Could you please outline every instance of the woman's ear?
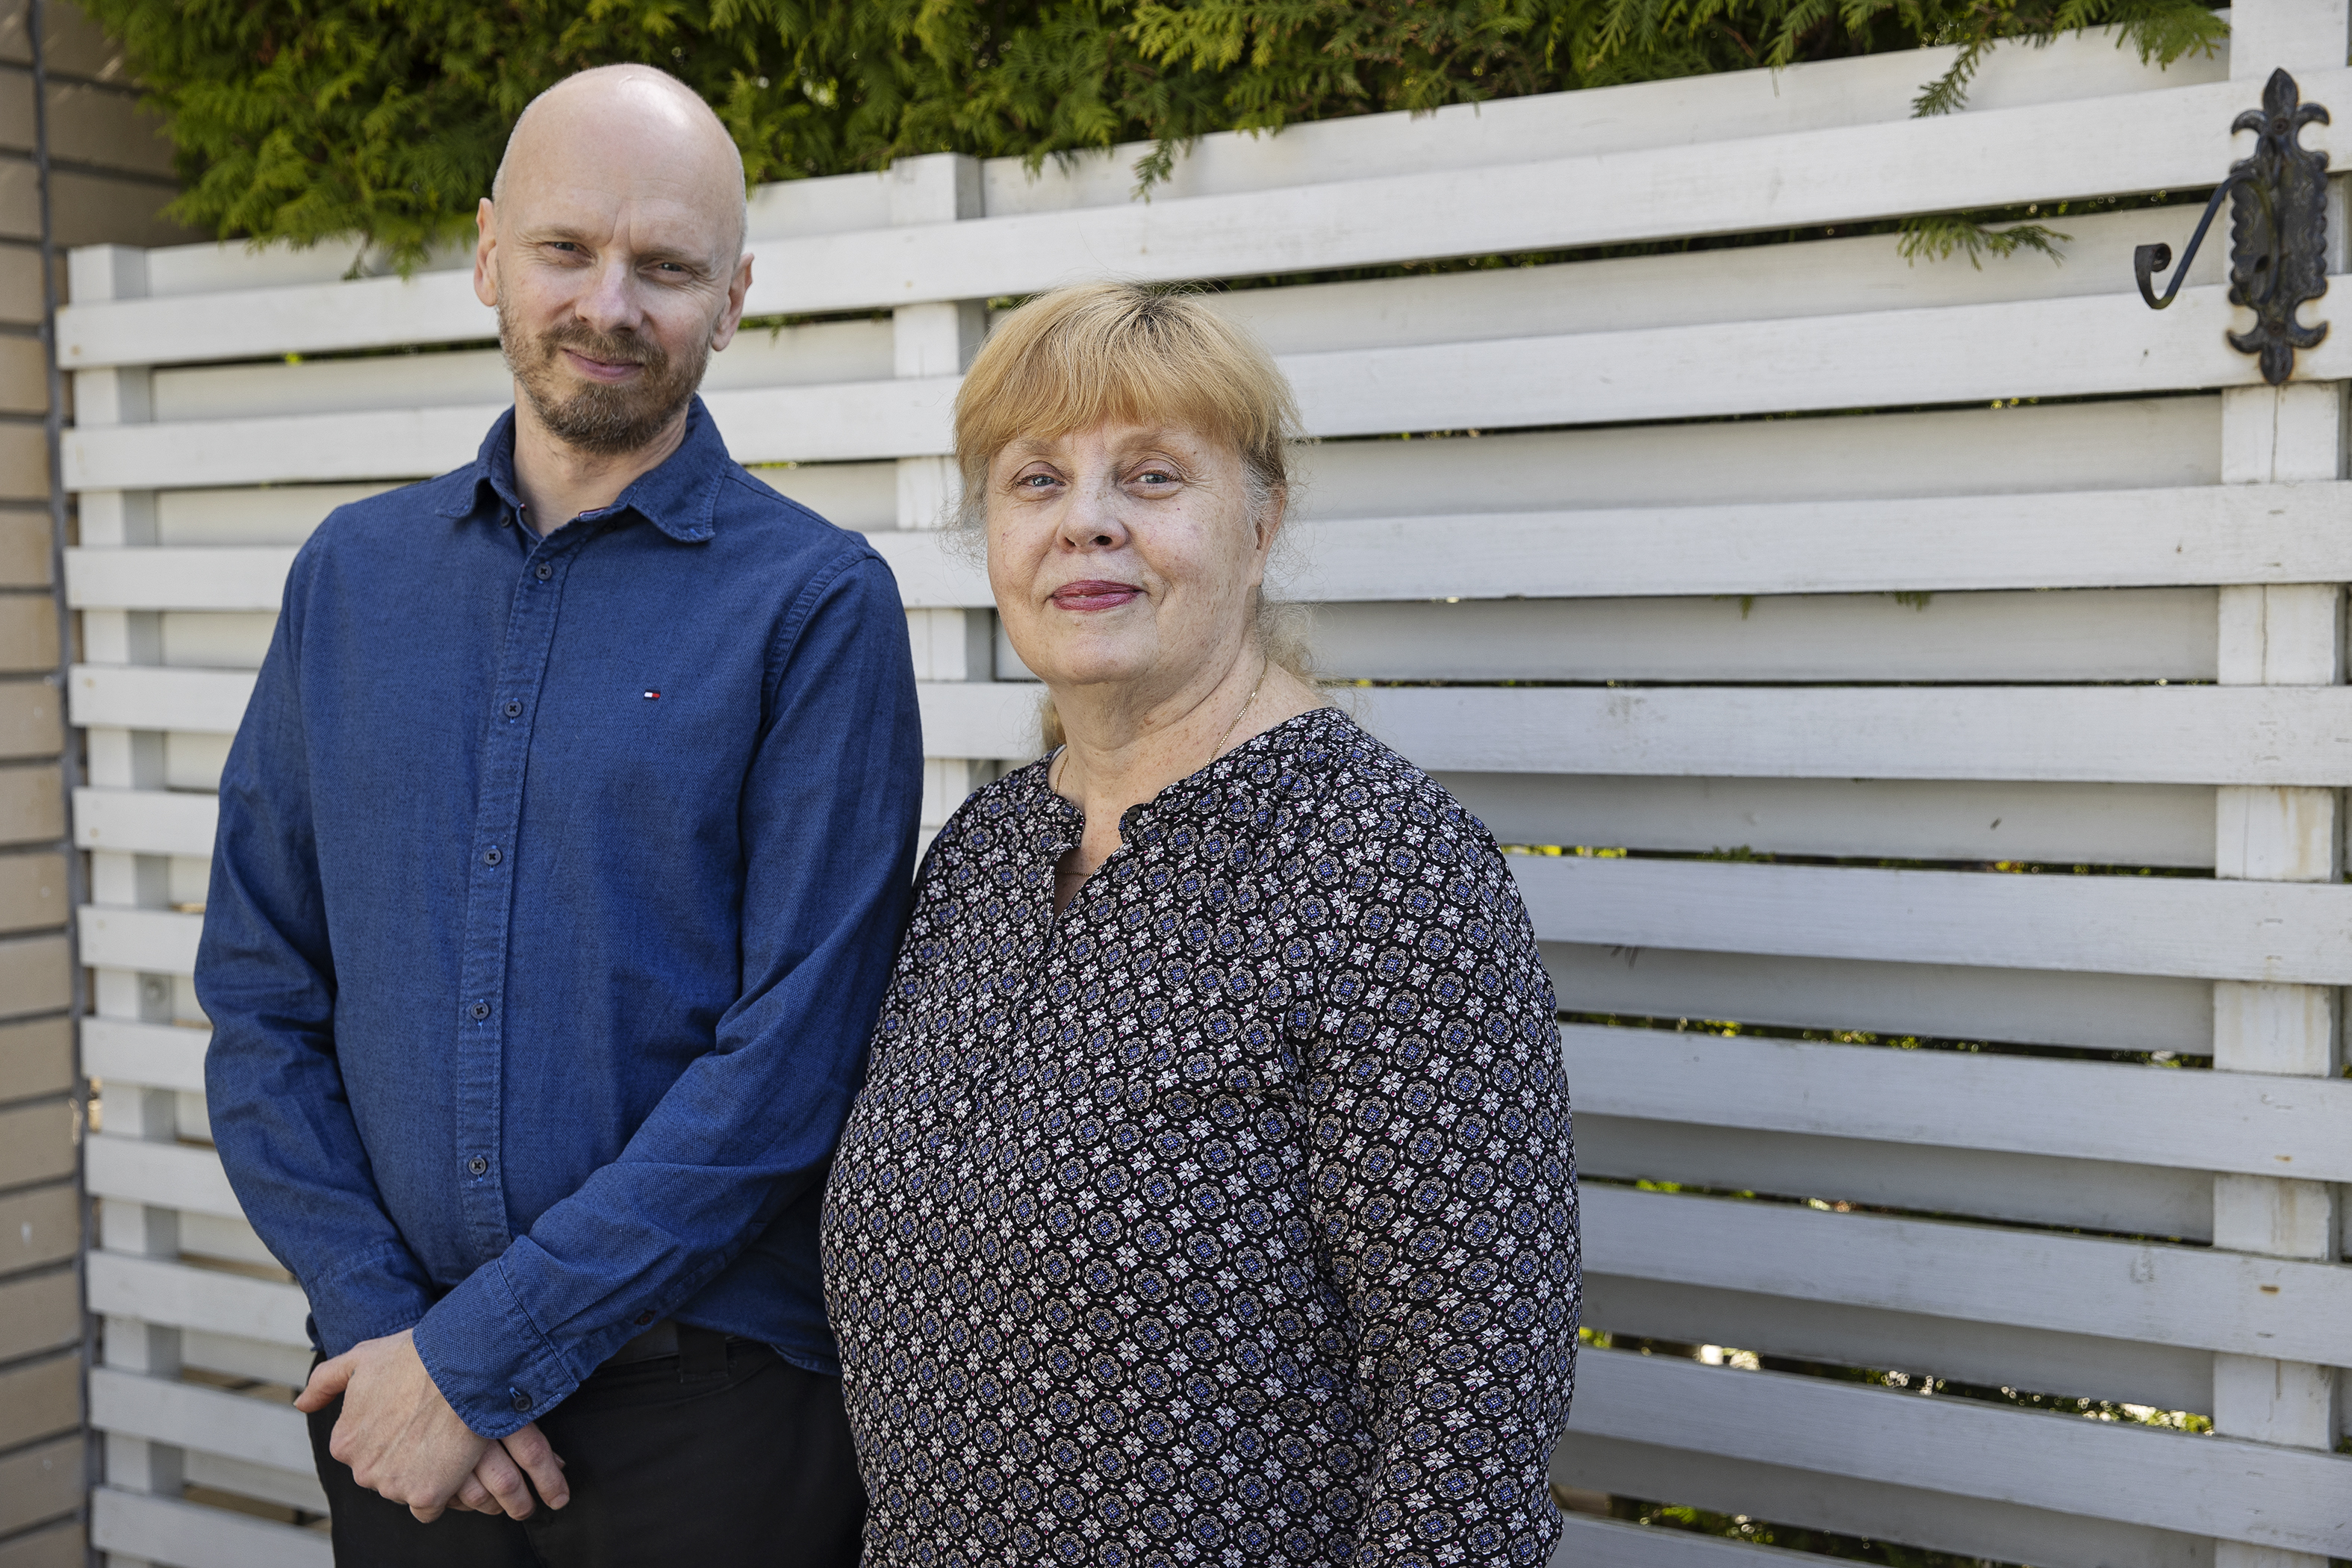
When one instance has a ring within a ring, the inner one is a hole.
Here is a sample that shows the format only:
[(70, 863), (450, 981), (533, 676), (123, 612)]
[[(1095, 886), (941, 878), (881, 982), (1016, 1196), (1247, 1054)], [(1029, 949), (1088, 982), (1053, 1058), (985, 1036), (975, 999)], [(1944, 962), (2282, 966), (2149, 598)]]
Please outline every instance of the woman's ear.
[(1287, 488), (1275, 487), (1268, 492), (1264, 505), (1259, 509), (1255, 525), (1256, 547), (1262, 552), (1269, 549), (1286, 517), (1287, 500)]

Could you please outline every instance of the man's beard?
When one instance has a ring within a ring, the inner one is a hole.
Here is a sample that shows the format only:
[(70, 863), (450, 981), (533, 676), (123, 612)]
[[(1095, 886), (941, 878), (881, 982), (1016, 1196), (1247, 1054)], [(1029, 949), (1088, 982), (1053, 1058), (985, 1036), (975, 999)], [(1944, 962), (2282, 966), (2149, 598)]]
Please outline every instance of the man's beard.
[[(502, 297), (498, 308), (501, 348), (520, 395), (552, 436), (575, 449), (604, 456), (629, 453), (648, 445), (688, 405), (703, 377), (710, 351), (708, 334), (698, 335), (689, 354), (675, 359), (653, 341), (634, 331), (606, 334), (576, 321), (566, 321), (535, 339), (525, 339)], [(587, 383), (566, 398), (560, 393), (560, 353), (568, 348), (597, 362), (641, 365), (641, 374), (619, 384)]]

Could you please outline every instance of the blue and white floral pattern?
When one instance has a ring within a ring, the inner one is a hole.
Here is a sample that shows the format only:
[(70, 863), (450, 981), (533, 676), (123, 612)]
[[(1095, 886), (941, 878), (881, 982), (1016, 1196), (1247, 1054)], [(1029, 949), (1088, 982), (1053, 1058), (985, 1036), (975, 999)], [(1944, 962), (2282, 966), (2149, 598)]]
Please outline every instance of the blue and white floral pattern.
[(1517, 891), (1488, 832), (1431, 779), (1334, 710), (1319, 710), (1258, 735), (1126, 816), (1122, 845), (1055, 918), (1053, 873), (1084, 824), (1035, 763), (974, 795), (929, 852), (862, 1093), (832, 1173), (823, 1237), (826, 1289), (870, 1503), (866, 1563), (1145, 1568), (1181, 1564), (1543, 1564), (1559, 1531), (1545, 1473), (1570, 1405), (1580, 1287), (1574, 1166), (1552, 992)]

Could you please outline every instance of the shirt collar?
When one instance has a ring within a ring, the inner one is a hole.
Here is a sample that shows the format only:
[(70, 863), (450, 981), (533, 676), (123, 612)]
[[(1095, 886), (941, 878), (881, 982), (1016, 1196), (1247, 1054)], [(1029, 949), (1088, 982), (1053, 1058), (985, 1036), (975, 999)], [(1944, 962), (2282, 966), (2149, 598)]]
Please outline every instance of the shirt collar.
[[(712, 538), (720, 482), (734, 462), (698, 395), (689, 403), (685, 433), (677, 448), (659, 465), (635, 479), (600, 516), (631, 510), (669, 537), (682, 542), (703, 542)], [(501, 415), (485, 437), (475, 461), (435, 482), (444, 490), (435, 510), (441, 515), (459, 519), (482, 508), (485, 489), (520, 514), (521, 504), (513, 467), (515, 413), (511, 406)]]

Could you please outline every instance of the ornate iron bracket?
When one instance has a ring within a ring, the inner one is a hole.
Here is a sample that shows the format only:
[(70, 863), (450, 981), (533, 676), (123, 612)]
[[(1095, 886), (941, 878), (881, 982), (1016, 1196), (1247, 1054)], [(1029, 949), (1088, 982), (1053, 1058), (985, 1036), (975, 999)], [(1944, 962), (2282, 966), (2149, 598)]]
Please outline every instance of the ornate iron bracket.
[(2315, 347), (2327, 335), (2328, 324), (2305, 325), (2294, 320), (2299, 306), (2326, 293), (2327, 156), (2299, 145), (2299, 132), (2305, 124), (2332, 122), (2324, 105), (2301, 103), (2298, 86), (2285, 69), (2274, 70), (2264, 87), (2262, 108), (2240, 114), (2231, 131), (2252, 131), (2260, 138), (2252, 155), (2233, 164), (2226, 180), (2215, 190), (2170, 282), (2160, 297), (2153, 289), (2153, 276), (2172, 263), (2168, 244), (2138, 246), (2133, 261), (2139, 289), (2149, 308), (2162, 310), (2171, 302), (2222, 200), (2233, 194), (2229, 300), (2255, 311), (2257, 321), (2251, 332), (2226, 334), (2233, 349), (2258, 356), (2265, 382), (2283, 384), (2292, 373), (2296, 350)]

